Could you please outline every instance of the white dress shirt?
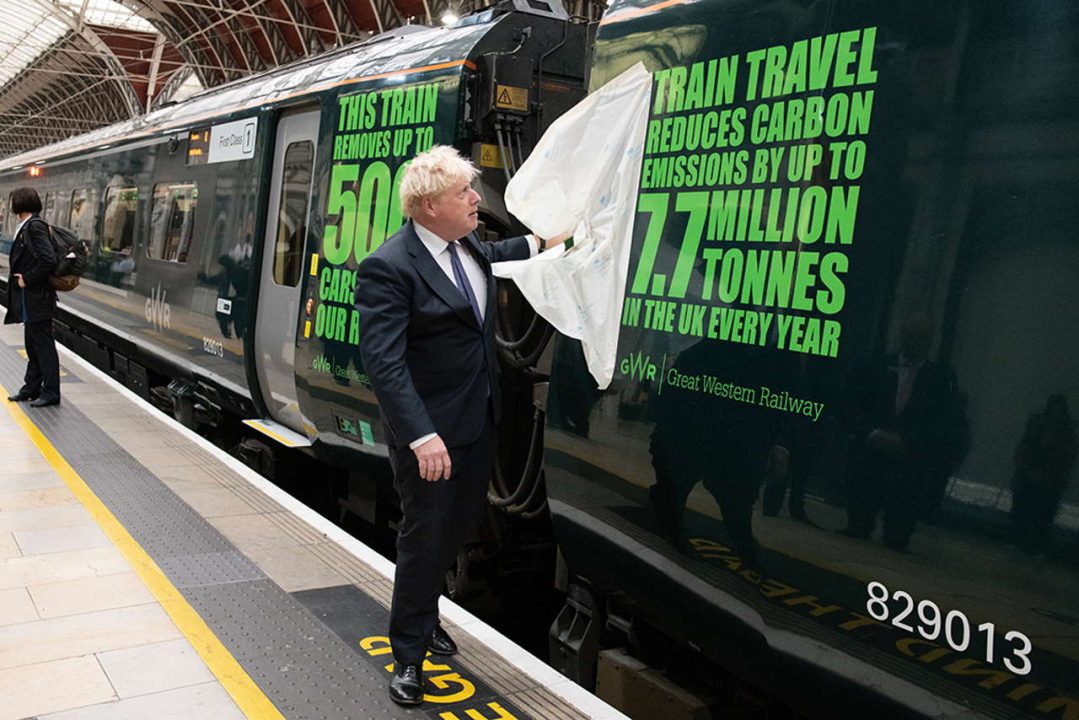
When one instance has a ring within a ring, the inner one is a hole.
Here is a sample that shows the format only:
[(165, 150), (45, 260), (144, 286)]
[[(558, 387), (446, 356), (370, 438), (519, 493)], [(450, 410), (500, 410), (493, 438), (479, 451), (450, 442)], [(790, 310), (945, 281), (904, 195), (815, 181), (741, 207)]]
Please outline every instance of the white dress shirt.
[[(485, 318), (488, 283), (485, 272), (467, 245), (457, 242), (458, 254), (468, 280), (479, 305), (481, 317)], [(417, 235), (445, 275), (456, 288), (457, 284), (453, 271), (451, 257), (448, 249), (450, 241), (446, 241), (414, 220), (414, 225)], [(410, 442), (409, 447), (415, 449), (435, 437), (438, 433), (430, 433)], [(533, 235), (529, 235), (530, 258), (538, 253), (538, 242)]]
[[(487, 293), (487, 279), (482, 268), (476, 259), (472, 256), (471, 251), (465, 244), (457, 242), (458, 249), (457, 253), (478, 303), (481, 317), (485, 318)], [(452, 283), (457, 286), (453, 271), (451, 257), (449, 251), (449, 241), (444, 240), (431, 231), (419, 224), (414, 222), (414, 226), (418, 236), (433, 258)]]

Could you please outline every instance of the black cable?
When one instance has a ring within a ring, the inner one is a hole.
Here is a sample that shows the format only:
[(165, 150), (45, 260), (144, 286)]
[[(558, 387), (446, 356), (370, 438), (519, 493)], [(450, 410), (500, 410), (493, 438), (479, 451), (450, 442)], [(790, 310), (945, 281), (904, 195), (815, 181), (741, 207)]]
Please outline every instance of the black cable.
[(542, 332), (533, 349), (525, 354), (517, 351), (498, 349), (504, 361), (512, 367), (519, 370), (530, 370), (543, 353), (554, 331), (549, 324), (545, 322), (538, 327), (542, 327)]
[(507, 340), (496, 333), (496, 343), (499, 348), (506, 351), (517, 351), (526, 345), (531, 340), (537, 324), (543, 320), (538, 313), (534, 313), (532, 318), (528, 327), (518, 340)]
[(542, 102), (543, 80), (543, 63), (546, 58), (563, 46), (566, 42), (568, 35), (568, 28), (569, 22), (565, 21), (562, 26), (563, 30), (562, 40), (540, 57), (537, 66), (537, 131), (542, 130), (543, 103)]
[[(543, 446), (543, 432), (545, 417), (543, 411), (538, 408), (534, 412), (532, 432), (527, 459), (521, 478), (513, 492), (507, 496), (497, 493), (488, 492), (488, 498), (492, 505), (502, 508), (517, 506), (521, 501), (533, 496), (541, 468), (541, 450)], [(500, 477), (501, 491), (506, 492), (508, 488)], [(500, 472), (496, 461), (496, 475)]]
[[(506, 134), (505, 153), (503, 156), (503, 162), (504, 168), (506, 159), (508, 156), (509, 164), (509, 176), (515, 175), (517, 167), (513, 153), (509, 124), (506, 120), (505, 125)], [(495, 126), (499, 141), (500, 149), (502, 148), (502, 122), (496, 122)]]
[(538, 497), (542, 498), (541, 505), (546, 503), (545, 485), (541, 480), (545, 474), (541, 466), (534, 481), (530, 485), (530, 491), (526, 500), (519, 504), (503, 508), (508, 514), (517, 515), (523, 515), (536, 502)]
[(526, 521), (532, 521), (548, 515), (549, 505), (547, 497), (546, 484), (546, 478), (545, 471), (541, 469), (539, 481), (536, 486), (542, 490), (543, 501), (535, 510), (527, 511), (519, 513), (519, 517)]
[(525, 156), (523, 152), (522, 139), (523, 131), (523, 123), (518, 123), (514, 129), (514, 137), (516, 140), (517, 147), (518, 167), (523, 166), (525, 160)]
[(536, 520), (542, 516), (546, 517), (549, 505), (546, 499), (536, 510), (528, 512), (521, 513), (520, 516), (523, 520), (530, 521)]
[(496, 131), (497, 139), (500, 151), (500, 157), (502, 167), (508, 184), (512, 176), (509, 168), (507, 165), (507, 154), (503, 141), (501, 124), (497, 121), (494, 126)]
[(521, 356), (519, 360), (523, 367), (531, 367), (536, 363), (545, 350), (554, 332), (554, 327), (544, 321), (542, 334), (535, 348), (527, 355)]

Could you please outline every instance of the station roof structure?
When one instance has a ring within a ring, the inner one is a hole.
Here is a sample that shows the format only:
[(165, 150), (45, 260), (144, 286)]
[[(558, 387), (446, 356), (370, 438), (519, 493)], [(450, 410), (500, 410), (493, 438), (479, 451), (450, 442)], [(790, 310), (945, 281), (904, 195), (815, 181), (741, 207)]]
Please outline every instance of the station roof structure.
[(468, 10), (491, 4), (485, 0), (0, 0), (0, 159), (141, 114), (171, 100), (179, 100), (191, 93), (358, 41), (408, 23), (437, 24), (444, 12)]

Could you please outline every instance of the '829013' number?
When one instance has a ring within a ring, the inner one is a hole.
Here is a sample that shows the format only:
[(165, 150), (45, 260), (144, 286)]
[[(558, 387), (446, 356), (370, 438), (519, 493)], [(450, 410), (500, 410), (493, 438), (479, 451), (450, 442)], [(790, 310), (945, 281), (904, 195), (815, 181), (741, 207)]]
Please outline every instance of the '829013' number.
[[(971, 623), (965, 614), (958, 610), (943, 612), (939, 606), (930, 600), (915, 601), (909, 593), (898, 589), (893, 593), (882, 583), (874, 581), (867, 584), (868, 598), (866, 604), (867, 613), (874, 619), (881, 622), (890, 622), (894, 626), (909, 633), (917, 632), (924, 639), (934, 641), (942, 637), (952, 649), (958, 652), (967, 651), (978, 636), (984, 637), (986, 663), (994, 663), (997, 659), (996, 648), (997, 630), (993, 623), (987, 622), (976, 626), (976, 637), (972, 638)], [(1032, 669), (1030, 654), (1033, 648), (1030, 639), (1020, 631), (1010, 630), (1004, 634), (1004, 642), (1009, 644), (1008, 651), (999, 658), (1008, 670), (1018, 675), (1028, 675)], [(889, 600), (898, 604), (897, 611), (893, 614)]]

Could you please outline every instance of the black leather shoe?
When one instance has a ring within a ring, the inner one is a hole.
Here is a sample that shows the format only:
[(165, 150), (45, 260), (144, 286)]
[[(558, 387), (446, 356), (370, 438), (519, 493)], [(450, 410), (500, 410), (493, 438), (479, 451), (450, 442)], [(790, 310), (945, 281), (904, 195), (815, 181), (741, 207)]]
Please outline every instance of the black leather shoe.
[(440, 625), (436, 625), (428, 639), (426, 644), (429, 651), (435, 654), (447, 656), (456, 654), (458, 651), (456, 644), (446, 631)]
[(38, 394), (34, 394), (21, 391), (13, 395), (7, 397), (8, 401), (13, 402), (21, 402), (29, 400), (33, 400), (37, 398)]
[(30, 402), (30, 407), (40, 407), (51, 406), (60, 404), (60, 397), (54, 398), (38, 397)]
[(419, 665), (404, 665), (394, 676), (390, 683), (389, 690), (391, 700), (400, 705), (417, 705), (423, 702), (423, 674)]

